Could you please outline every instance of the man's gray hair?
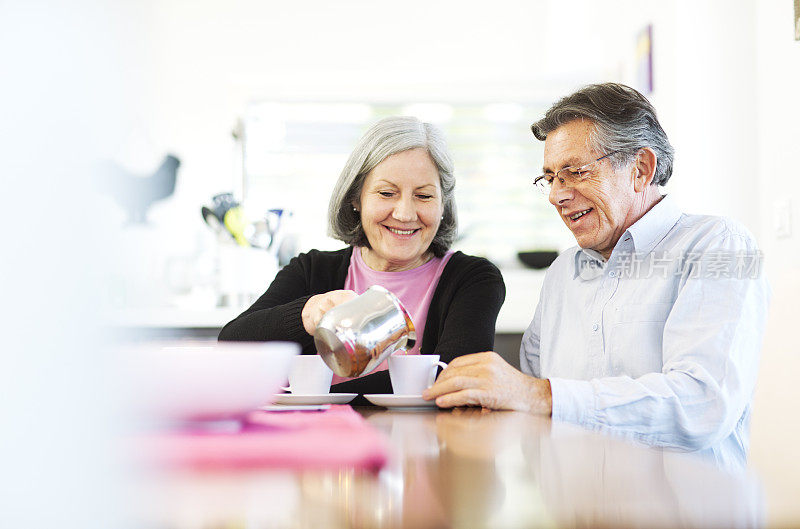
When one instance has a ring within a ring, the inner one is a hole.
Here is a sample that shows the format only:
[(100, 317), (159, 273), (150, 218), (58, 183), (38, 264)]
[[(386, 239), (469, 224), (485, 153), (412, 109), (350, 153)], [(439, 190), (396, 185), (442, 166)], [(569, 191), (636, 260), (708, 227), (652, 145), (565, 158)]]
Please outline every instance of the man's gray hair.
[(442, 195), (443, 217), (429, 249), (437, 257), (443, 256), (453, 243), (457, 232), (457, 218), (454, 192), (455, 180), (452, 161), (442, 131), (431, 123), (424, 123), (414, 117), (390, 117), (381, 120), (371, 127), (361, 138), (348, 159), (333, 190), (329, 205), (328, 222), (328, 234), (352, 246), (371, 247), (361, 224), (360, 213), (354, 210), (353, 204), (359, 204), (361, 193), (367, 174), (386, 158), (394, 154), (416, 148), (425, 148), (438, 170)]
[(590, 136), (591, 146), (599, 153), (620, 152), (610, 158), (618, 168), (632, 160), (639, 150), (646, 147), (652, 149), (658, 158), (652, 185), (665, 185), (671, 176), (673, 168), (674, 149), (670, 143), (656, 116), (655, 108), (643, 95), (634, 89), (625, 85), (614, 83), (588, 85), (556, 102), (546, 113), (542, 119), (531, 126), (532, 131), (537, 139), (544, 141), (549, 133), (561, 126), (575, 120), (585, 119), (594, 123), (594, 130)]

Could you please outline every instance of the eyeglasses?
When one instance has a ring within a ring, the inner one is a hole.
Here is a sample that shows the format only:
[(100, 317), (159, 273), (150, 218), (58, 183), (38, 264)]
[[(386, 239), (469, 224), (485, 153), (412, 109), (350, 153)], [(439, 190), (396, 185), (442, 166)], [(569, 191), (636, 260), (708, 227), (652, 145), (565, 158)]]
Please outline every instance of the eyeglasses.
[(554, 181), (558, 179), (560, 184), (566, 186), (573, 187), (588, 179), (590, 174), (589, 167), (602, 160), (620, 151), (613, 151), (593, 161), (578, 167), (566, 167), (554, 173), (546, 173), (535, 178), (533, 183), (538, 190), (543, 194), (548, 195)]

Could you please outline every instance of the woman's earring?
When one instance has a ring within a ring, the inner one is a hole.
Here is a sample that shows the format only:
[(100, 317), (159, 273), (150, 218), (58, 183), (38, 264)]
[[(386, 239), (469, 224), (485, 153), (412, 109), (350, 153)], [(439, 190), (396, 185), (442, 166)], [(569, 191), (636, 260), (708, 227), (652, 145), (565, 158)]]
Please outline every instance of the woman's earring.
[(358, 209), (355, 207), (353, 207), (353, 211), (356, 213), (358, 213)]

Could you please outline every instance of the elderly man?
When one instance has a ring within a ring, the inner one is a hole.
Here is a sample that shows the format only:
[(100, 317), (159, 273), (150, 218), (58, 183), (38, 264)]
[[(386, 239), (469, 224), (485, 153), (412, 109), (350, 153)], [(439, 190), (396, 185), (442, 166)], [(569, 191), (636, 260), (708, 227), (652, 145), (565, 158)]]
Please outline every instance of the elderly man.
[(617, 432), (652, 445), (699, 451), (722, 466), (737, 467), (745, 463), (748, 446), (750, 413), (769, 292), (760, 272), (760, 255), (753, 237), (740, 225), (726, 218), (683, 214), (671, 198), (659, 192), (672, 174), (673, 150), (648, 100), (629, 86), (610, 84), (590, 85), (558, 101), (532, 129), (537, 139), (545, 141), (543, 175), (535, 179), (579, 245), (561, 254), (547, 272), (533, 320), (523, 337), (520, 354), (521, 373), (490, 351), (456, 358), (424, 395), (443, 407), (477, 405), (489, 408), (533, 411), (594, 429)]

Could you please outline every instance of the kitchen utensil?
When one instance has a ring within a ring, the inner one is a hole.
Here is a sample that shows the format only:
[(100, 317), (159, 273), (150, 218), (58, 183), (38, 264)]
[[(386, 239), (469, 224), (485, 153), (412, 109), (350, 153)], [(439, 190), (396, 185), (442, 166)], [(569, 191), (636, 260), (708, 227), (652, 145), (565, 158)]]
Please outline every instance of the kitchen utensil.
[(354, 377), (369, 373), (396, 351), (413, 347), (417, 338), (413, 322), (398, 298), (383, 287), (374, 285), (358, 297), (334, 307), (324, 314), (315, 331), (314, 341), (318, 353), (335, 374), (345, 377)]
[(224, 225), (233, 237), (240, 246), (250, 247), (250, 244), (244, 234), (245, 229), (249, 224), (244, 212), (242, 206), (238, 205), (226, 211), (224, 215)]

